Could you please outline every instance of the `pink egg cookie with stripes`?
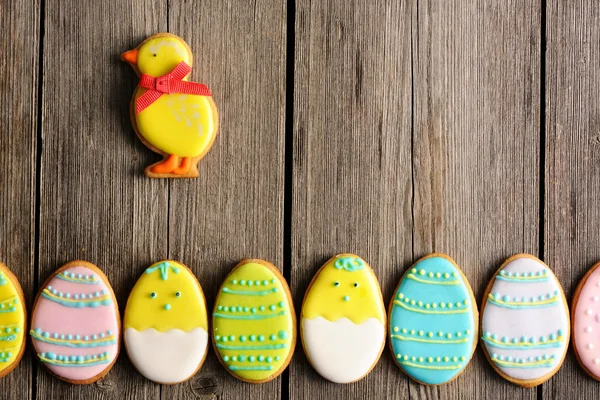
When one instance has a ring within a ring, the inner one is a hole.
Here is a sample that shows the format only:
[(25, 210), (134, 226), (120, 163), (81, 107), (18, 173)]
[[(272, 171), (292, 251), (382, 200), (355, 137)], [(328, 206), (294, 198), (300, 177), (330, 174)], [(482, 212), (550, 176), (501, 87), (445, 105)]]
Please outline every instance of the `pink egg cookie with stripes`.
[(573, 297), (572, 310), (572, 336), (573, 346), (578, 360), (585, 372), (595, 379), (600, 381), (600, 272), (600, 262), (597, 262), (585, 275), (580, 282)]
[(120, 348), (120, 319), (116, 298), (107, 278), (99, 268), (87, 261), (72, 261), (58, 269), (42, 286), (36, 298), (33, 308), (30, 333), (35, 351), (42, 364), (55, 376), (65, 381), (76, 384), (87, 384), (92, 383), (105, 376), (116, 361)]

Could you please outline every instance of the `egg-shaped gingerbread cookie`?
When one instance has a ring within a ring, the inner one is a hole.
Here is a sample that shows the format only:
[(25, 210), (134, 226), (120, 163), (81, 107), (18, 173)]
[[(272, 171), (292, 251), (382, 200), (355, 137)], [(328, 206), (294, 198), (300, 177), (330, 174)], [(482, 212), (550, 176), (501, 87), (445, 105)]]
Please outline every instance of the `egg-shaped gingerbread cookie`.
[(166, 260), (155, 263), (145, 270), (130, 293), (124, 313), (124, 341), (128, 356), (138, 371), (147, 378), (157, 383), (174, 384), (188, 380), (200, 369), (206, 357), (208, 344), (208, 323), (205, 297), (201, 287), (191, 270), (181, 263), (171, 260)]
[(91, 384), (106, 375), (116, 361), (120, 348), (120, 318), (116, 299), (108, 279), (100, 269), (91, 263), (79, 260), (70, 262), (60, 268), (44, 282), (37, 296), (33, 307), (30, 333), (35, 351), (42, 364), (54, 375), (65, 381), (76, 384)]
[(379, 359), (385, 344), (385, 329), (386, 315), (380, 288), (377, 278), (367, 262), (353, 254), (339, 254), (329, 260), (322, 266), (313, 279), (304, 297), (301, 314), (301, 334), (304, 350), (313, 368), (323, 377), (335, 383), (348, 383), (356, 381), (367, 375), (376, 364)]
[(568, 306), (560, 283), (547, 265), (534, 256), (526, 254), (518, 254), (506, 259), (488, 285), (484, 294), (481, 310), (481, 338), (486, 356), (495, 370), (505, 379), (523, 387), (531, 387), (539, 385), (549, 379), (560, 369), (568, 348), (570, 332), (570, 323)]
[(255, 259), (244, 259), (228, 275), (222, 285), (216, 300), (213, 313), (212, 336), (214, 348), (221, 362), (232, 375), (241, 380), (252, 383), (262, 383), (276, 378), (288, 365), (293, 355), (296, 341), (296, 319), (290, 292), (285, 279), (274, 265), (266, 261)]
[(19, 363), (24, 353), (25, 345), (26, 311), (24, 297), (21, 287), (17, 279), (12, 273), (4, 264), (0, 263), (0, 378), (11, 372)]
[(466, 367), (477, 345), (478, 314), (475, 299), (468, 281), (455, 262), (445, 254), (434, 253), (421, 258), (407, 271), (400, 281), (389, 307), (389, 339), (394, 359), (402, 371), (418, 382), (427, 385), (440, 385), (455, 379)]
[(586, 372), (595, 379), (600, 381), (600, 272), (600, 261), (592, 267), (581, 280), (577, 287), (573, 297), (572, 308), (572, 341), (576, 356), (580, 364)]

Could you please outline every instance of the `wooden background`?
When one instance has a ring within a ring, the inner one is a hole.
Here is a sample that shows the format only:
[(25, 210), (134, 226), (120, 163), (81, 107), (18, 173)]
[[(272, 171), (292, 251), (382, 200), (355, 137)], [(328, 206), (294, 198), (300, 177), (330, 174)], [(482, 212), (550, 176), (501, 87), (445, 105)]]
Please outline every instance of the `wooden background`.
[[(0, 9), (0, 257), (19, 277), (30, 306), (37, 288), (57, 267), (73, 259), (87, 259), (102, 268), (110, 278), (122, 307), (139, 274), (156, 259), (176, 258), (195, 270), (212, 308), (219, 284), (233, 266), (243, 257), (265, 258), (279, 266), (291, 285), (298, 310), (310, 279), (324, 261), (338, 252), (355, 252), (367, 260), (378, 274), (387, 303), (399, 278), (413, 261), (434, 250), (451, 255), (466, 273), (478, 299), (500, 263), (513, 253), (527, 252), (543, 258), (557, 274), (569, 299), (583, 273), (600, 258), (600, 2), (588, 0), (256, 0), (142, 0), (115, 2), (68, 0), (1, 0)], [(522, 389), (500, 379), (479, 349), (464, 373), (452, 383), (439, 387), (418, 386), (399, 371), (387, 349), (370, 375), (353, 385), (336, 385), (321, 379), (309, 365), (300, 346), (289, 369), (278, 379), (262, 385), (243, 384), (225, 372), (212, 351), (201, 371), (189, 382), (174, 386), (154, 385), (136, 372), (124, 353), (106, 378), (90, 386), (73, 386), (53, 378), (38, 363), (28, 343), (29, 350), (16, 370), (0, 380), (1, 399), (497, 399), (596, 399), (600, 384), (585, 376), (571, 351), (559, 373), (537, 389)], [(220, 133), (211, 152), (199, 164), (200, 177), (194, 180), (152, 180), (143, 176), (143, 167), (160, 159), (137, 140), (129, 122), (129, 100), (137, 81), (134, 72), (117, 57), (150, 34), (166, 30), (186, 39), (195, 53), (194, 80), (209, 84), (221, 115)]]

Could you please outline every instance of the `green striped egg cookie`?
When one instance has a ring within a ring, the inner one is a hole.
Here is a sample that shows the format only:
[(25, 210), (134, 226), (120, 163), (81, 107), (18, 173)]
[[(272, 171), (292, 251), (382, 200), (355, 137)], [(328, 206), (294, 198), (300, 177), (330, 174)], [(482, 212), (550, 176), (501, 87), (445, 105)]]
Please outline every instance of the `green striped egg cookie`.
[(285, 369), (292, 357), (296, 339), (296, 327), (295, 314), (288, 286), (285, 280), (276, 267), (266, 261), (250, 259), (244, 260), (234, 268), (224, 281), (217, 297), (213, 314), (213, 343), (221, 361), (231, 374), (241, 380), (254, 383), (264, 382), (275, 378)]

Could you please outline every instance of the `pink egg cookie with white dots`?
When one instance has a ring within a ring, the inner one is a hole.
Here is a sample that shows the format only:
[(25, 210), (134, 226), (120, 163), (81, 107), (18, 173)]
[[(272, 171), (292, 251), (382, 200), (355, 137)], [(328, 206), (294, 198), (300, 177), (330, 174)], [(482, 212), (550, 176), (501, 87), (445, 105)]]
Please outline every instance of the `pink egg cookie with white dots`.
[(573, 328), (572, 336), (574, 349), (578, 360), (585, 371), (593, 378), (600, 381), (600, 261), (592, 267), (579, 283), (574, 296), (572, 308)]

